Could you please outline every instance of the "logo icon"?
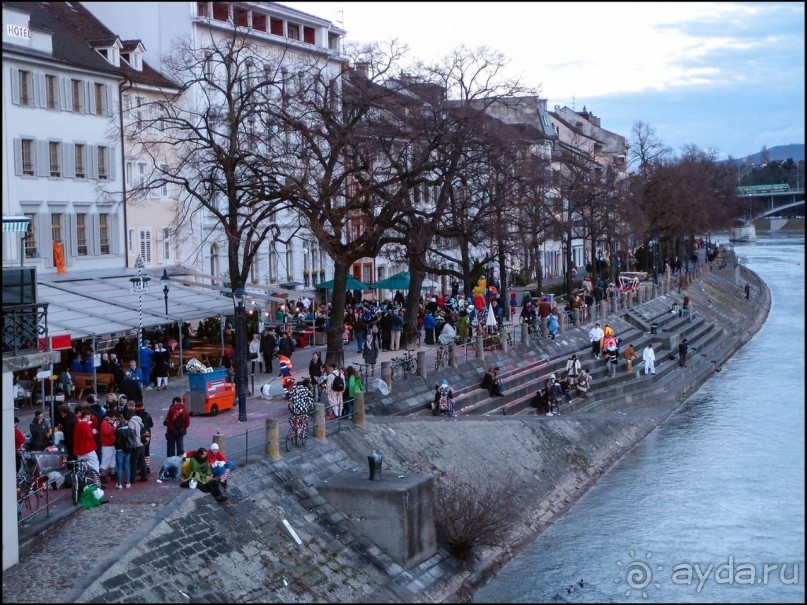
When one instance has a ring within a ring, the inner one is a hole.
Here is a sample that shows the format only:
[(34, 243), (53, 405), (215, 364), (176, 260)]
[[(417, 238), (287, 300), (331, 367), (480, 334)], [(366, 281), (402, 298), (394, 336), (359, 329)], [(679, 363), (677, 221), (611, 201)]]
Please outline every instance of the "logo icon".
[[(631, 596), (632, 590), (641, 591), (642, 598), (647, 599), (648, 595), (644, 589), (651, 585), (660, 590), (661, 586), (659, 582), (653, 582), (653, 571), (662, 571), (663, 566), (658, 565), (653, 568), (650, 563), (635, 558), (635, 551), (631, 550), (628, 553), (632, 560), (624, 564), (620, 559), (616, 561), (616, 565), (624, 569), (624, 580), (627, 584), (628, 588), (624, 594), (627, 597)], [(645, 559), (648, 561), (652, 558), (652, 552), (646, 552)], [(615, 583), (619, 584), (623, 581), (623, 577), (619, 576), (615, 578)]]

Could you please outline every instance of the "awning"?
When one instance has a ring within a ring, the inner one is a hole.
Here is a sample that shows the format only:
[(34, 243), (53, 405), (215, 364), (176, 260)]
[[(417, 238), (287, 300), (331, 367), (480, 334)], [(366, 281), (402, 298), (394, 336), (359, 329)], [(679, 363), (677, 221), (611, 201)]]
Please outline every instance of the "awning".
[(27, 232), (29, 226), (31, 221), (30, 217), (20, 216), (11, 216), (5, 217), (2, 218), (3, 224), (2, 232)]
[(104, 336), (126, 333), (139, 327), (148, 328), (175, 322), (186, 321), (233, 313), (232, 298), (184, 286), (171, 280), (168, 296), (168, 314), (165, 313), (165, 299), (158, 280), (153, 279), (149, 292), (142, 294), (142, 314), (138, 295), (131, 292), (130, 275), (118, 275), (113, 277), (94, 277), (87, 279), (47, 279), (46, 275), (39, 279), (37, 285), (37, 301), (48, 303), (48, 326), (49, 336), (68, 334), (81, 337)]

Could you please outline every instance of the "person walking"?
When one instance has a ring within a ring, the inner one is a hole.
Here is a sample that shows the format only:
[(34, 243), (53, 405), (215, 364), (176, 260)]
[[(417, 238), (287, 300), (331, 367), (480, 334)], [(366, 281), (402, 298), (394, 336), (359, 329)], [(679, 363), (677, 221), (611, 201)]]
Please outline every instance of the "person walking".
[(751, 283), (747, 282), (744, 287), (745, 299), (748, 300), (750, 299), (750, 290), (751, 292), (750, 284)]
[(253, 338), (248, 347), (248, 356), (251, 363), (251, 373), (255, 374), (255, 365), (258, 364), (260, 373), (263, 373), (263, 359), (261, 347), (260, 335), (256, 333), (257, 334), (253, 334)]
[(337, 418), (342, 415), (344, 400), (343, 402), (344, 392), (346, 387), (345, 376), (343, 372), (337, 368), (332, 368), (326, 364), (323, 367), (323, 371), (326, 376), (328, 407), (333, 418)]
[(156, 342), (155, 349), (152, 359), (154, 366), (153, 370), (156, 381), (156, 390), (166, 390), (168, 385), (168, 374), (170, 363), (170, 352), (164, 348), (161, 342)]
[(397, 312), (393, 312), (389, 322), (390, 328), (390, 351), (398, 351), (400, 347), (401, 334), (404, 326), (404, 320), (402, 314), (403, 310), (398, 310)]
[(152, 390), (150, 379), (151, 375), (151, 362), (155, 351), (151, 348), (149, 340), (143, 340), (139, 354), (140, 366), (141, 374), (142, 372), (140, 387), (146, 390)]
[(365, 345), (362, 353), (365, 363), (369, 365), (371, 370), (371, 376), (374, 376), (375, 366), (377, 364), (378, 352), (379, 352), (375, 340), (372, 335), (368, 333), (365, 338)]
[(264, 372), (269, 373), (273, 373), (273, 359), (277, 345), (277, 340), (271, 329), (265, 328), (261, 333), (261, 348), (264, 364)]
[(566, 377), (571, 380), (575, 381), (580, 373), (582, 368), (580, 360), (577, 358), (576, 354), (572, 354), (567, 361), (565, 368)]
[(321, 395), (320, 388), (323, 372), (323, 363), (318, 352), (313, 352), (311, 361), (310, 361), (308, 370), (311, 386), (312, 384), (315, 399), (319, 402)]
[(642, 358), (644, 362), (645, 366), (644, 371), (645, 375), (651, 374), (655, 375), (655, 359), (656, 359), (652, 344), (653, 343), (649, 343), (645, 348), (643, 352)]
[(633, 344), (630, 344), (625, 350), (623, 355), (627, 362), (626, 368), (627, 372), (631, 372), (633, 369), (633, 359), (639, 359), (640, 357), (633, 347)]

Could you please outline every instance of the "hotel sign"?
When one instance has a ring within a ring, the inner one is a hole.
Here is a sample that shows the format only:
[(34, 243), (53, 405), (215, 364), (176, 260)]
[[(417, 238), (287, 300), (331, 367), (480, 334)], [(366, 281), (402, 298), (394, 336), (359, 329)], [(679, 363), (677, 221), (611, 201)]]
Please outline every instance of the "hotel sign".
[(12, 37), (21, 38), (26, 40), (30, 40), (30, 32), (29, 28), (18, 25), (12, 24), (6, 24), (6, 33)]

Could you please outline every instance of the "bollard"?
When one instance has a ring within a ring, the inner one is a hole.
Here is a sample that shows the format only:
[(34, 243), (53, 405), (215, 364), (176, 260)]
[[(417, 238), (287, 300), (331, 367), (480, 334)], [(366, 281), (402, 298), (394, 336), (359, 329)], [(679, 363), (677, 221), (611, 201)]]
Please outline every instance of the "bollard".
[(275, 460), (280, 460), (281, 458), (280, 452), (279, 425), (278, 419), (266, 419), (266, 454)]
[(425, 380), (427, 377), (426, 351), (417, 351), (417, 374)]
[(484, 362), (485, 357), (484, 352), (484, 336), (480, 331), (476, 335), (475, 346), (476, 358)]
[(389, 361), (382, 361), (381, 364), (380, 371), (381, 379), (385, 381), (390, 390), (392, 386), (391, 373), (391, 367)]
[(212, 443), (215, 443), (219, 445), (219, 450), (226, 458), (226, 437), (220, 434), (220, 430), (217, 429), (216, 435), (214, 435), (212, 439)]
[(612, 297), (609, 302), (611, 308), (610, 311), (610, 315), (616, 315), (618, 310), (618, 301), (616, 296)]
[(564, 333), (565, 329), (566, 321), (566, 313), (562, 311), (558, 311), (558, 333), (560, 334)]
[(604, 299), (599, 302), (600, 308), (600, 322), (603, 322), (607, 316), (607, 301)]
[(448, 352), (449, 356), (448, 358), (450, 367), (454, 368), (454, 369), (458, 368), (458, 364), (456, 354), (455, 346), (451, 345)]
[(529, 325), (526, 323), (521, 323), (521, 345), (529, 345)]
[(507, 339), (507, 332), (506, 327), (502, 326), (499, 331), (499, 337), (501, 345), (501, 349), (503, 353), (507, 353), (509, 349), (509, 345)]
[(321, 403), (315, 403), (314, 424), (313, 436), (321, 441), (326, 441), (325, 407), (325, 404)]
[(353, 411), (353, 419), (356, 425), (361, 428), (365, 428), (365, 392), (361, 391), (357, 391), (354, 396)]
[(573, 311), (573, 322), (575, 326), (579, 326), (581, 323), (581, 316), (580, 309), (576, 307)]
[(594, 312), (594, 304), (590, 305), (587, 305), (587, 315), (589, 322), (595, 323)]
[(548, 328), (547, 326), (548, 322), (548, 318), (544, 317), (540, 319), (540, 332), (541, 336), (546, 336), (548, 332)]
[(382, 481), (382, 472), (383, 456), (377, 453), (374, 453), (368, 456), (369, 472), (370, 470), (369, 479), (371, 481)]

